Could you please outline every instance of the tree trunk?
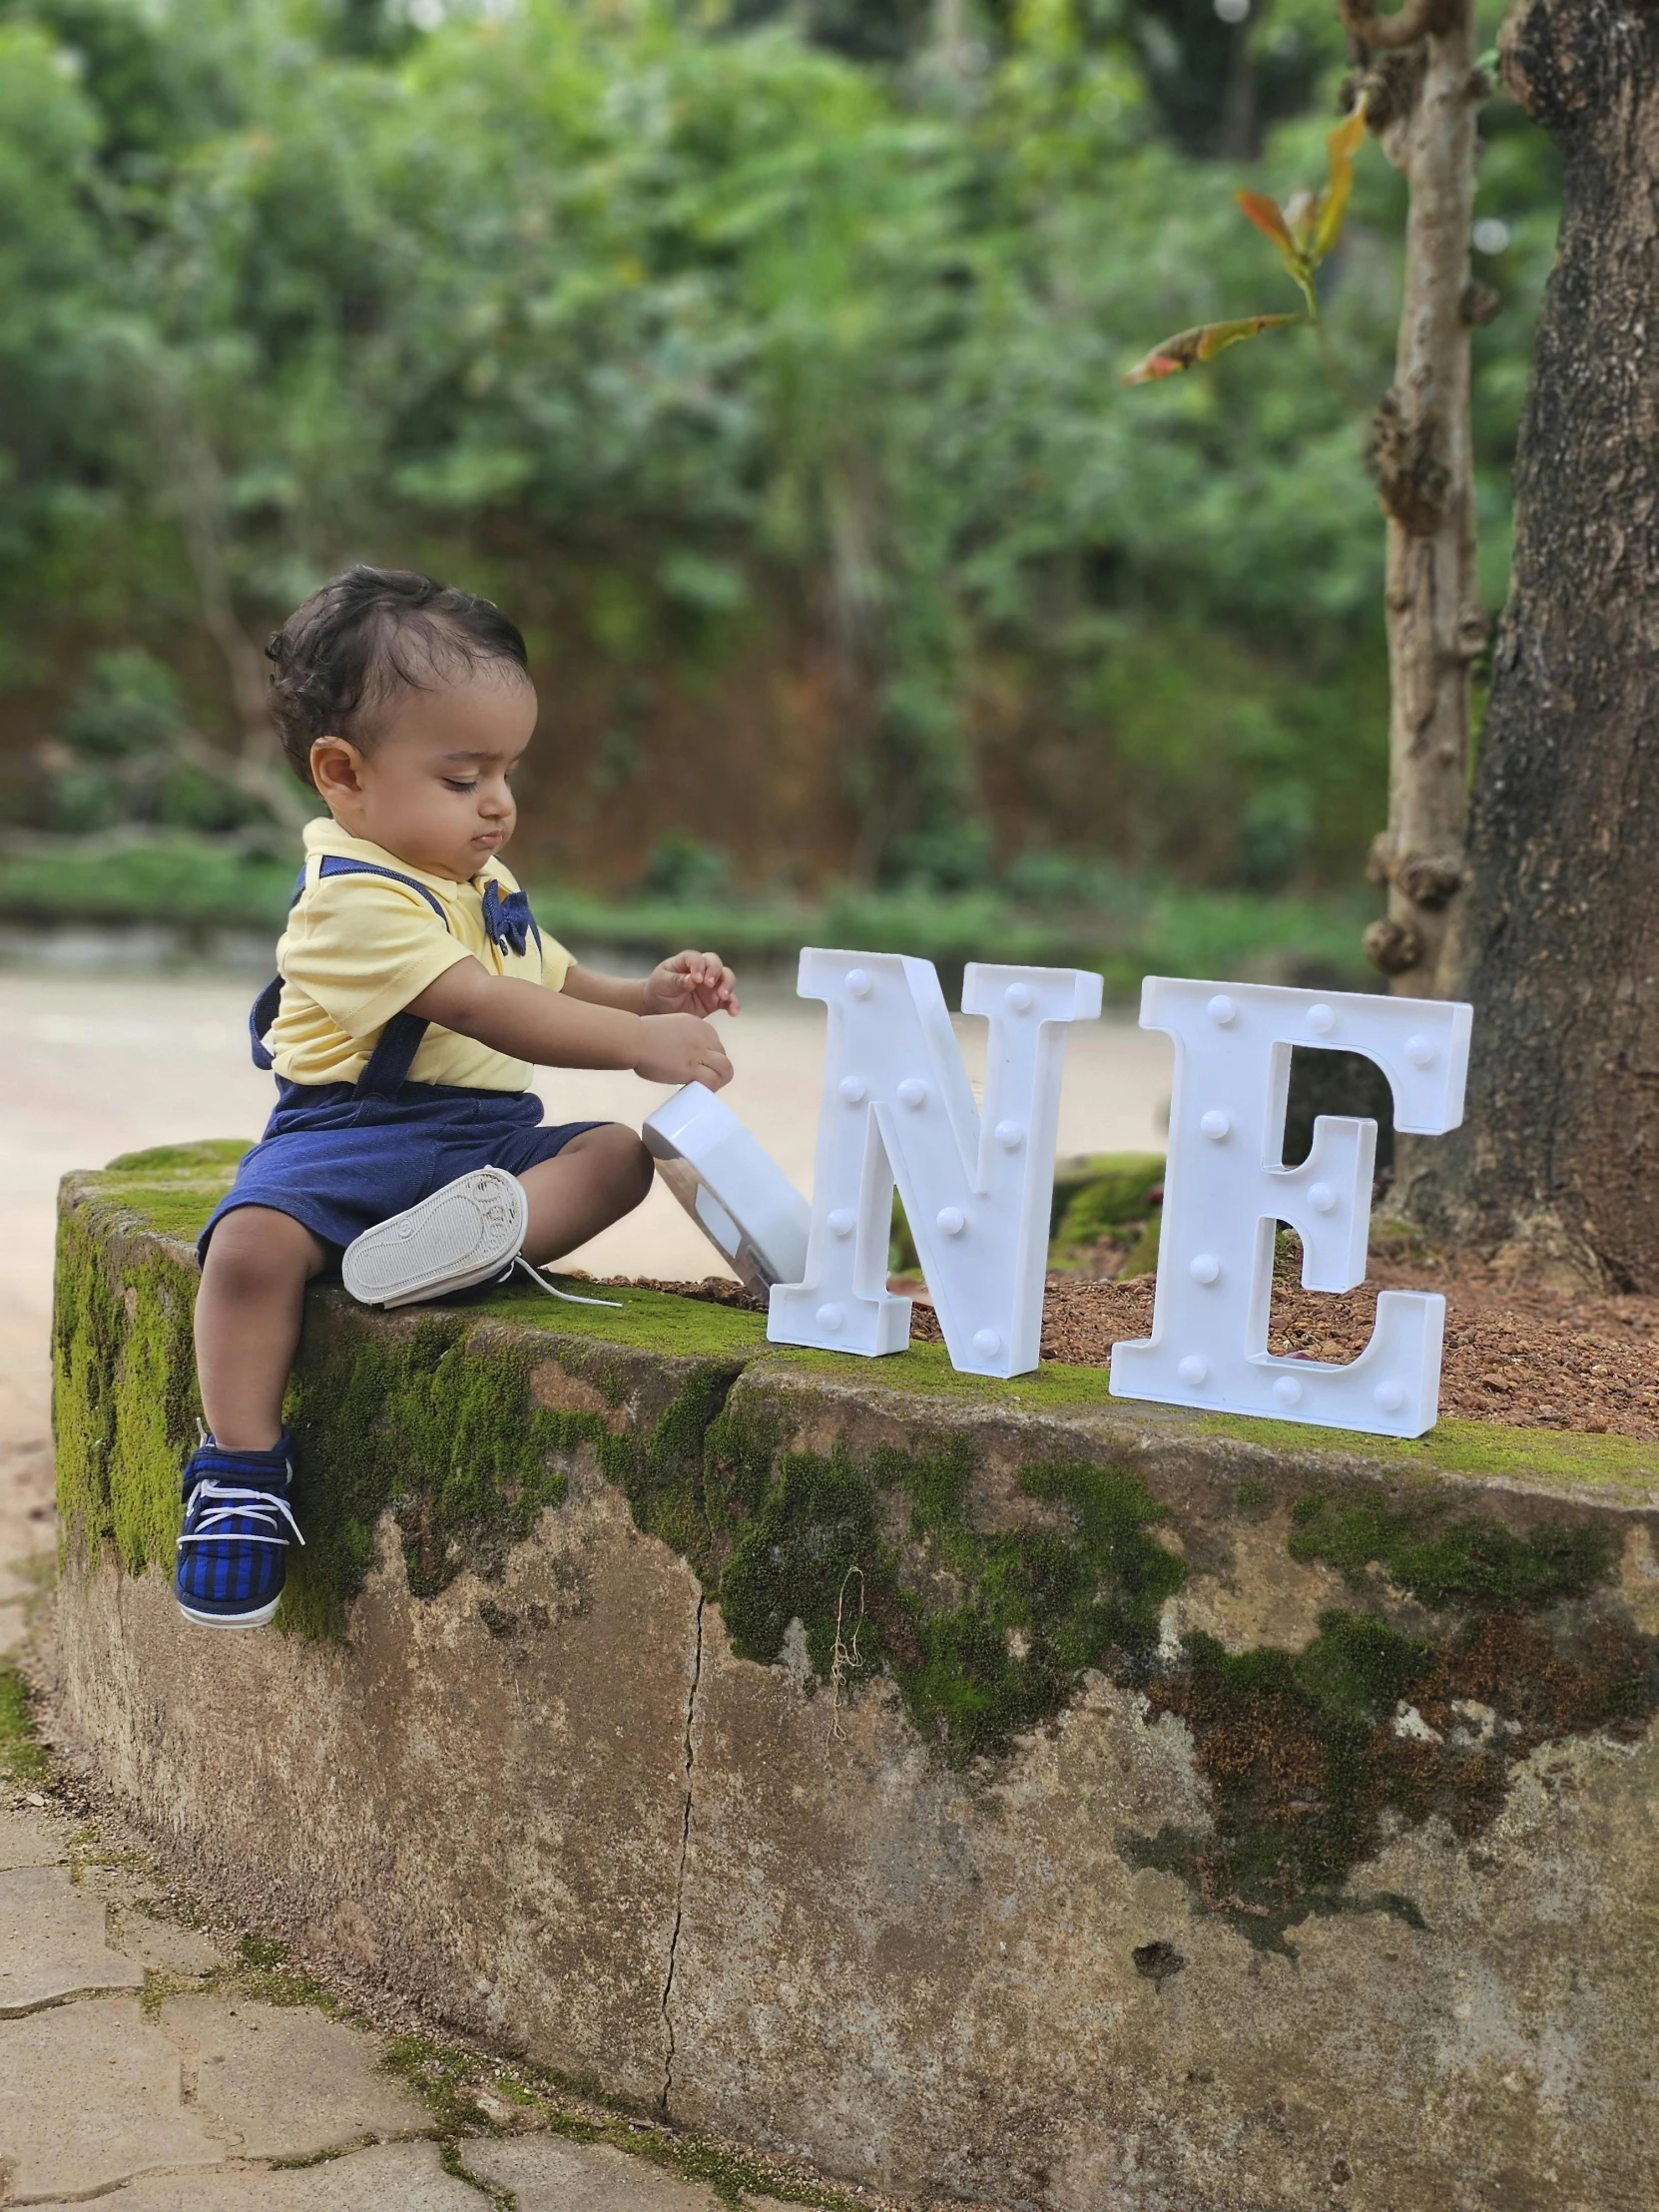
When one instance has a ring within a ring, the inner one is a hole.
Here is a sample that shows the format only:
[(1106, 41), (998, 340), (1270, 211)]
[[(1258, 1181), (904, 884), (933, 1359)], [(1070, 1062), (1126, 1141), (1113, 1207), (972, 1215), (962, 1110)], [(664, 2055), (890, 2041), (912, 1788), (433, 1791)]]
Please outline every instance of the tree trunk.
[(1367, 952), (1405, 995), (1442, 996), (1463, 878), (1470, 721), (1470, 666), (1485, 636), (1478, 600), (1469, 390), (1469, 320), (1479, 310), (1470, 284), (1469, 245), (1477, 149), (1474, 109), (1486, 86), (1474, 70), (1473, 0), (1441, 0), (1441, 4), (1378, 22), (1345, 11), (1359, 38), (1392, 44), (1410, 29), (1413, 13), (1428, 26), (1413, 45), (1371, 63), (1358, 80), (1373, 127), (1409, 188), (1403, 295), (1394, 380), (1374, 421), (1371, 456), (1386, 521), (1385, 613), (1390, 667), (1389, 825), (1373, 846), (1371, 873), (1387, 887), (1387, 913), (1367, 933)]
[(1255, 40), (1258, 26), (1254, 9), (1232, 27), (1223, 113), (1222, 152), (1225, 159), (1242, 163), (1256, 161), (1262, 152), (1256, 77)]
[(1659, 10), (1638, 0), (1515, 0), (1501, 36), (1503, 77), (1519, 101), (1556, 137), (1566, 162), (1559, 256), (1542, 306), (1516, 468), (1514, 568), (1481, 743), (1469, 855), (1472, 882), (1463, 923), (1462, 986), (1477, 1008), (1466, 1121), (1456, 1138), (1412, 1148), (1398, 1202), (1423, 1226), (1556, 1263), (1621, 1288), (1659, 1291)]
[(948, 85), (959, 87), (967, 76), (968, 23), (965, 0), (934, 0), (932, 27), (933, 59), (940, 75)]
[(313, 810), (283, 757), (269, 705), (269, 669), (263, 651), (243, 625), (234, 605), (228, 547), (226, 488), (218, 460), (182, 402), (174, 395), (157, 413), (157, 423), (168, 459), (175, 507), (197, 591), (203, 625), (224, 658), (241, 744), (236, 755), (219, 763), (213, 773), (268, 808), (277, 823), (294, 831), (302, 829)]

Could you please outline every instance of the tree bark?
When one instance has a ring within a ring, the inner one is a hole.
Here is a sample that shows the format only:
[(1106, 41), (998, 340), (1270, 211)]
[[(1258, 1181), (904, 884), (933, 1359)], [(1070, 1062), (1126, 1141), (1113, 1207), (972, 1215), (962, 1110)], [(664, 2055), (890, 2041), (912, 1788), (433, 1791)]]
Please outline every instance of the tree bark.
[(1407, 1149), (1397, 1203), (1424, 1227), (1548, 1262), (1619, 1288), (1659, 1291), (1659, 10), (1641, 0), (1514, 0), (1500, 40), (1504, 81), (1559, 143), (1565, 163), (1562, 236), (1541, 313), (1516, 465), (1514, 565), (1480, 749), (1469, 852), (1471, 883), (1462, 929), (1462, 987), (1476, 1008), (1467, 1115), (1457, 1137)]
[(1377, 410), (1370, 453), (1386, 519), (1385, 614), (1390, 668), (1389, 825), (1373, 845), (1371, 873), (1387, 887), (1387, 913), (1367, 933), (1367, 952), (1404, 995), (1442, 995), (1463, 880), (1470, 718), (1470, 667), (1485, 637), (1478, 597), (1469, 390), (1470, 237), (1476, 158), (1475, 108), (1486, 87), (1474, 70), (1473, 0), (1443, 0), (1381, 20), (1344, 8), (1359, 41), (1394, 48), (1416, 28), (1417, 43), (1369, 64), (1357, 83), (1384, 152), (1410, 187), (1395, 380)]

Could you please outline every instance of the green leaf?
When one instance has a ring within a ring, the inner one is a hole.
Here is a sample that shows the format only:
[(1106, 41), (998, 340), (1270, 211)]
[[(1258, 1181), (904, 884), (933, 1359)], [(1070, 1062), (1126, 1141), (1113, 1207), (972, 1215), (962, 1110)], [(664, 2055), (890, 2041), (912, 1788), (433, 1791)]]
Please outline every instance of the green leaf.
[(1228, 346), (1260, 334), (1264, 329), (1304, 321), (1304, 317), (1284, 312), (1260, 314), (1192, 327), (1158, 343), (1121, 380), (1124, 385), (1131, 386), (1162, 379), (1181, 372), (1194, 363), (1207, 360)]
[(1353, 190), (1356, 155), (1367, 131), (1365, 108), (1363, 99), (1344, 123), (1328, 134), (1328, 182), (1321, 199), (1309, 256), (1312, 266), (1318, 267), (1340, 238)]

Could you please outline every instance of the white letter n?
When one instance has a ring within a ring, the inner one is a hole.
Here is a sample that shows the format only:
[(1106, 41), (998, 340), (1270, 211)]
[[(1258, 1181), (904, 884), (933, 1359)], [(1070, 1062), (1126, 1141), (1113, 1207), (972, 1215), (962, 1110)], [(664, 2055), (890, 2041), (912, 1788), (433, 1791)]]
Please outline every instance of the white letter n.
[(895, 1178), (953, 1366), (962, 1371), (1006, 1378), (1038, 1364), (1065, 1023), (1100, 1015), (1101, 979), (1084, 971), (971, 964), (965, 970), (962, 1011), (987, 1017), (989, 1030), (982, 1114), (976, 1111), (935, 972), (927, 961), (895, 955), (806, 948), (801, 955), (799, 995), (826, 1001), (829, 1021), (806, 1280), (771, 1291), (769, 1336), (773, 1341), (872, 1355), (902, 1351), (908, 1342), (911, 1302), (885, 1290), (892, 1190)]

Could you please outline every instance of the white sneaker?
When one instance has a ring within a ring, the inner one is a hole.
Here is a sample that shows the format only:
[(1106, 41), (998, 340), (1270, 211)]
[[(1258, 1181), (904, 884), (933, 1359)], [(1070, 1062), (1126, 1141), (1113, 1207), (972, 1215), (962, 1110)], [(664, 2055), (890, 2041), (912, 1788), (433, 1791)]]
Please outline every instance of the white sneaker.
[(412, 1207), (365, 1231), (346, 1248), (341, 1267), (346, 1290), (362, 1304), (389, 1308), (438, 1297), (498, 1278), (516, 1262), (528, 1228), (528, 1204), (523, 1188), (514, 1177), (499, 1168), (482, 1168), (458, 1179)]

